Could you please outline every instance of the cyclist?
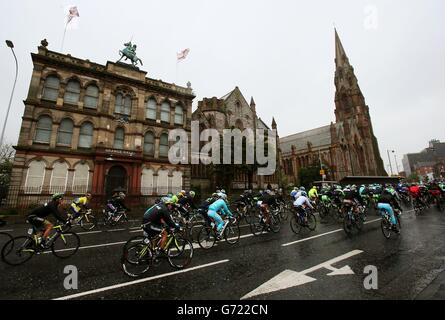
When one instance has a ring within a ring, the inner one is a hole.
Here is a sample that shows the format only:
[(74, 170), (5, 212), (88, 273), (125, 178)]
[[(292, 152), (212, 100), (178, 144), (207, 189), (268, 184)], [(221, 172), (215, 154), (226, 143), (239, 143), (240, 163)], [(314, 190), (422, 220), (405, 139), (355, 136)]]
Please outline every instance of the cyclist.
[[(175, 230), (179, 230), (180, 228), (179, 224), (175, 223), (172, 218), (170, 211), (174, 205), (170, 198), (163, 198), (163, 202), (158, 203), (147, 209), (144, 214), (142, 223), (143, 223), (144, 236), (146, 236), (150, 239), (152, 239), (161, 233), (164, 224), (167, 224), (170, 228), (174, 228)], [(161, 251), (167, 239), (167, 233), (163, 232), (160, 244)]]
[(291, 199), (295, 201), (297, 199), (295, 198), (299, 190), (298, 191), (298, 187), (294, 187), (290, 194), (291, 198)]
[(308, 193), (309, 197), (310, 200), (312, 201), (316, 201), (317, 198), (318, 200), (318, 196), (317, 187), (314, 185), (309, 191)]
[[(53, 227), (53, 224), (49, 220), (45, 219), (47, 216), (52, 215), (59, 221), (66, 223), (66, 220), (61, 216), (61, 212), (59, 210), (59, 206), (62, 202), (64, 195), (63, 193), (57, 193), (52, 196), (51, 201), (46, 203), (42, 206), (36, 208), (29, 213), (27, 220), (30, 224), (38, 230), (42, 228), (44, 229), (42, 243), (40, 244), (44, 247), (49, 234)], [(40, 237), (42, 231), (39, 231), (37, 235)]]
[(410, 194), (413, 200), (413, 203), (417, 201), (418, 202), (420, 206), (424, 207), (425, 205), (422, 200), (421, 196), (421, 192), (420, 188), (417, 184), (413, 183), (412, 183), (410, 188), (409, 189)]
[(379, 210), (383, 210), (390, 214), (390, 222), (394, 231), (398, 233), (399, 231), (395, 217), (393, 207), (401, 211), (403, 211), (402, 210), (398, 202), (395, 197), (392, 193), (390, 189), (386, 188), (382, 191), (382, 192), (379, 199), (378, 206), (377, 206)]
[(91, 200), (92, 196), (91, 193), (86, 193), (84, 196), (74, 199), (70, 207), (69, 212), (69, 218), (72, 219), (76, 219), (79, 215), (81, 210), (85, 210), (87, 208), (88, 204)]
[(314, 208), (307, 197), (307, 195), (305, 191), (302, 191), (300, 196), (295, 200), (294, 204), (293, 204), (295, 209), (299, 215), (301, 214), (303, 215), (305, 224), (307, 224), (306, 207), (308, 207), (314, 210)]
[(128, 211), (132, 211), (125, 205), (124, 200), (126, 195), (122, 192), (115, 192), (112, 197), (113, 198), (109, 200), (107, 204), (108, 208), (110, 208), (109, 215), (114, 215), (119, 211), (123, 209), (127, 210)]
[(197, 209), (195, 204), (193, 200), (195, 196), (195, 192), (193, 191), (189, 191), (188, 193), (184, 193), (178, 200), (177, 205), (178, 203), (178, 209), (183, 216), (187, 219), (188, 219), (190, 214), (189, 209)]
[(214, 220), (217, 227), (218, 237), (222, 236), (226, 227), (228, 223), (228, 220), (225, 224), (219, 213), (220, 213), (224, 215), (228, 215), (231, 219), (233, 216), (226, 203), (227, 197), (224, 193), (220, 193), (216, 195), (220, 198), (214, 202), (209, 206), (207, 215)]

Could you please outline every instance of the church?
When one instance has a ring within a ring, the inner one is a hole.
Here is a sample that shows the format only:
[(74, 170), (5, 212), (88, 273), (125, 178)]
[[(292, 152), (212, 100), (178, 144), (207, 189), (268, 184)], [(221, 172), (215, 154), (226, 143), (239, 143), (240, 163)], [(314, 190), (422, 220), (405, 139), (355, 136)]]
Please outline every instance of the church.
[(300, 183), (299, 173), (302, 168), (315, 167), (323, 167), (324, 173), (320, 171), (320, 179), (338, 181), (347, 176), (387, 176), (379, 151), (378, 143), (373, 131), (369, 108), (366, 103), (351, 65), (336, 30), (335, 31), (335, 62), (336, 70), (334, 79), (336, 88), (335, 97), (335, 114), (336, 122), (318, 128), (284, 137), (280, 139), (283, 169), (289, 183), (294, 184)]

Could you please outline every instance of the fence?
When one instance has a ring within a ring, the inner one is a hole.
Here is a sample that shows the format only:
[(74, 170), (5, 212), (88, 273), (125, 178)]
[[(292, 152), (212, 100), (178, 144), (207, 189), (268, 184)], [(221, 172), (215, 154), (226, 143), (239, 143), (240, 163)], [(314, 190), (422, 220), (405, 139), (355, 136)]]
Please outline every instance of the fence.
[[(51, 200), (53, 193), (64, 193), (64, 204), (68, 206), (72, 201), (88, 192), (92, 193), (91, 207), (94, 209), (101, 209), (106, 203), (111, 196), (105, 192), (95, 193), (85, 186), (74, 186), (68, 190), (64, 187), (18, 187), (0, 188), (0, 214), (23, 214), (40, 205)], [(182, 188), (170, 186), (171, 187), (145, 188), (139, 188), (134, 190), (130, 189), (126, 190), (126, 197), (125, 202), (128, 207), (133, 208), (146, 208), (152, 204), (160, 197), (169, 193), (178, 193)]]

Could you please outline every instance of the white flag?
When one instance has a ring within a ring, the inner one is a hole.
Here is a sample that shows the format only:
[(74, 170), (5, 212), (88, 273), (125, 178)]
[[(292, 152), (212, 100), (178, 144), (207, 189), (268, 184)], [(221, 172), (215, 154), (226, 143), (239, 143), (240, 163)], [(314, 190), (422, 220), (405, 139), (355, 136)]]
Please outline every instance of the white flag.
[(67, 23), (70, 23), (73, 18), (75, 17), (79, 17), (79, 13), (77, 7), (75, 6), (69, 8), (68, 19)]
[(177, 53), (177, 58), (178, 62), (180, 60), (184, 60), (187, 56), (190, 51), (190, 49), (188, 48), (181, 51), (182, 52)]

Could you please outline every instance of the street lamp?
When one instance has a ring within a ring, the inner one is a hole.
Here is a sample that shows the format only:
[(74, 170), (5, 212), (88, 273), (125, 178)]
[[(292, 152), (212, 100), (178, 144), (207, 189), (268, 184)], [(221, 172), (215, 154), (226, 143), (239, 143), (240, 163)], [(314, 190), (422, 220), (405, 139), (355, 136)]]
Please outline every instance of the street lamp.
[(14, 46), (13, 42), (9, 40), (6, 40), (6, 45), (10, 48), (13, 54), (15, 60), (16, 68), (15, 78), (13, 87), (9, 102), (7, 111), (3, 127), (0, 139), (0, 146), (3, 146), (4, 134), (10, 109), (12, 101), (16, 83), (18, 74), (18, 64), (16, 56), (14, 50), (13, 51)]
[(387, 148), (387, 152), (389, 163), (391, 173), (391, 177), (393, 174), (392, 165), (389, 153), (389, 151)]
[(397, 171), (396, 174), (398, 175), (400, 173), (397, 161), (395, 150), (392, 150), (392, 152), (394, 155), (395, 162)]

